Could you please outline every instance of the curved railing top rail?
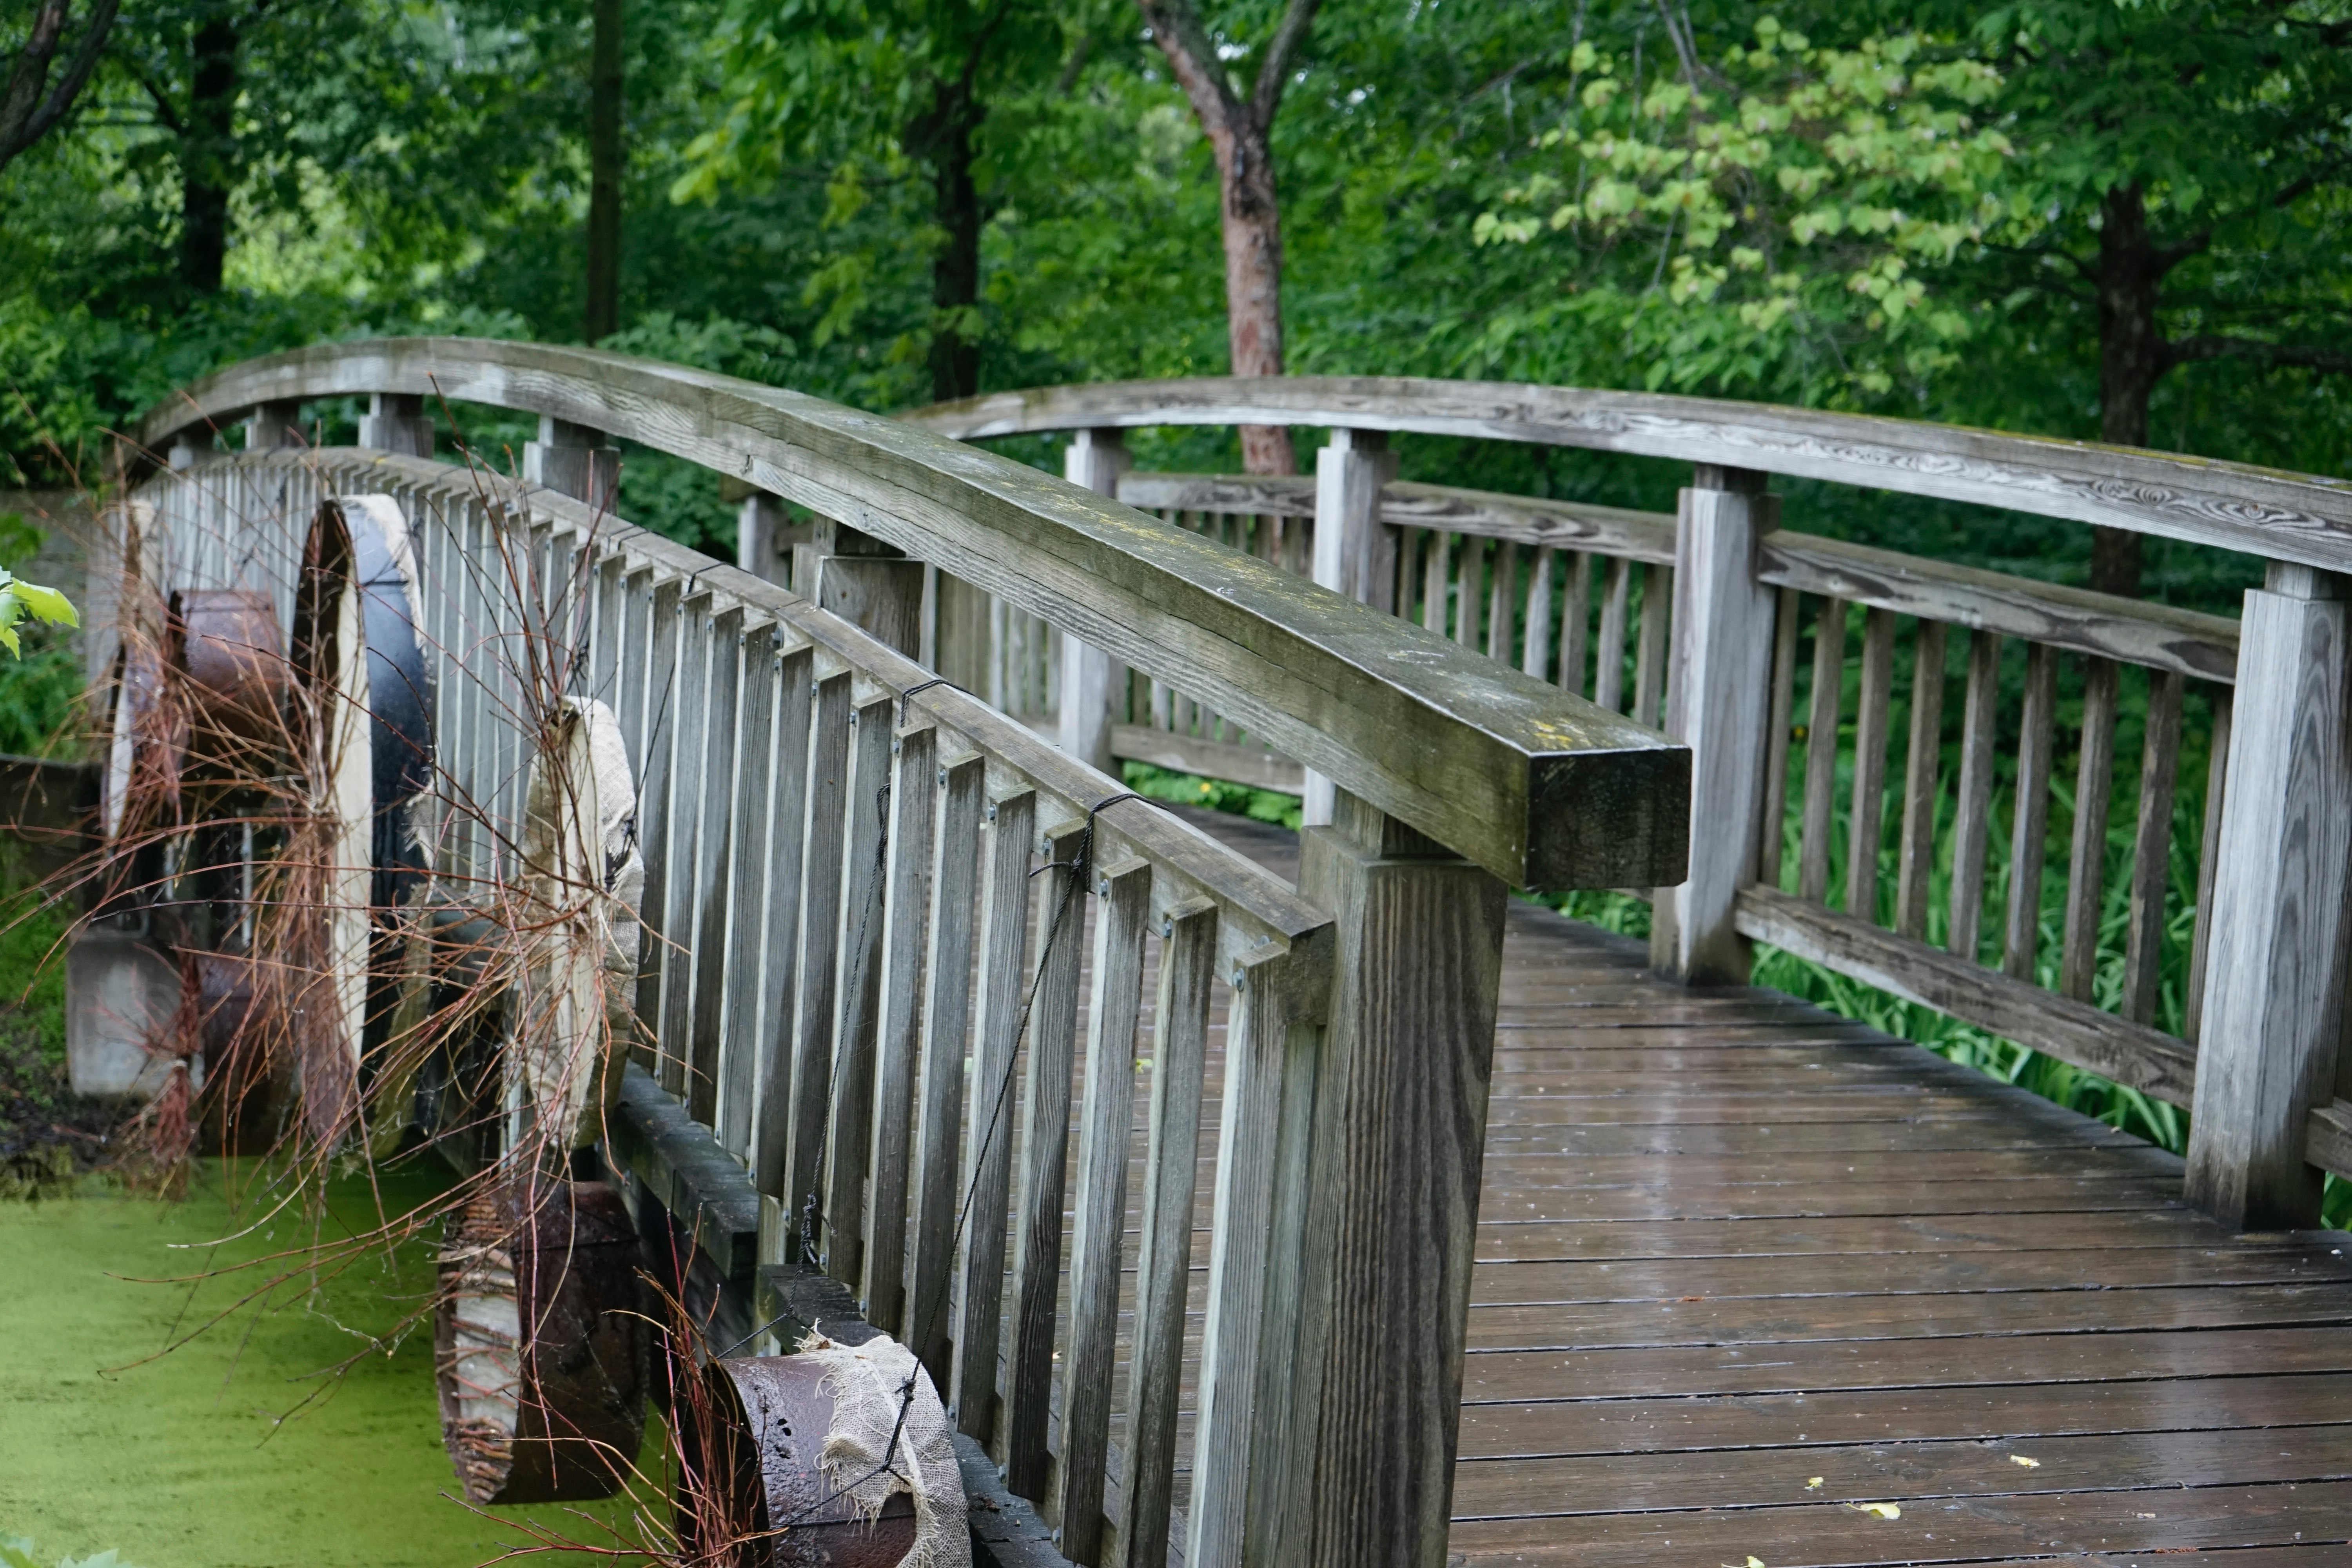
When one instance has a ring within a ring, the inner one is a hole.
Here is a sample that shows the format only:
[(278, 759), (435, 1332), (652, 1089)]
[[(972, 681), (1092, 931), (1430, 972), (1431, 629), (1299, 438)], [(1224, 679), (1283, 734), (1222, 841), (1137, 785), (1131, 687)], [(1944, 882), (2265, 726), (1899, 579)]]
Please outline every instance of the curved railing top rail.
[(995, 394), (911, 411), (905, 420), (961, 439), (1088, 427), (1251, 424), (1355, 427), (1577, 447), (1734, 467), (1983, 504), (2185, 540), (2336, 571), (2352, 571), (2352, 481), (2146, 450), (1885, 417), (1666, 395), (1420, 378), (1295, 376), (1083, 384)]
[(148, 413), (140, 434), (152, 450), (189, 427), (217, 425), (263, 405), (372, 394), (422, 395), (535, 413), (633, 440), (740, 479), (870, 534), (981, 587), (1225, 713), (1346, 790), (1517, 885), (1559, 888), (1677, 883), (1686, 857), (1689, 753), (1644, 728), (1265, 563), (1035, 469), (906, 423), (731, 377), (598, 351), (474, 339), (385, 339), (315, 346), (229, 366)]

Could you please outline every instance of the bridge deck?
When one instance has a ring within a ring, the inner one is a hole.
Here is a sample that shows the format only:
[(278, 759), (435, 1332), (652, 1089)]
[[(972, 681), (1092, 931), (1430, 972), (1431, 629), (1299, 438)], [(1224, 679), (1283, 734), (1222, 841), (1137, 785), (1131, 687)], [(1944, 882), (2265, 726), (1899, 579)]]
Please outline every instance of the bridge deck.
[[(1687, 990), (1646, 974), (1642, 946), (1515, 903), (1507, 938), (1452, 1534), (1458, 1563), (1693, 1568), (2051, 1560), (2298, 1568), (2352, 1563), (2352, 1273), (2344, 1232), (2239, 1238), (2182, 1206), (2177, 1158), (1914, 1047), (1767, 990)], [(1296, 874), (1292, 836), (1203, 813), (1193, 818), (1286, 874)]]

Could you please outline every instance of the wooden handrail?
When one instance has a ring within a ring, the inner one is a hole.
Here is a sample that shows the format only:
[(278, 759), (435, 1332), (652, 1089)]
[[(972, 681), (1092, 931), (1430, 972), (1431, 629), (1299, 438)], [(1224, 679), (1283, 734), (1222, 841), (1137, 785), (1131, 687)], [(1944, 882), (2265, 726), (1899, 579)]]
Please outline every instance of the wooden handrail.
[(1654, 732), (1249, 558), (1037, 470), (900, 422), (735, 378), (597, 351), (471, 339), (388, 339), (310, 347), (230, 366), (147, 414), (141, 431), (148, 447), (257, 406), (364, 394), (419, 395), (523, 410), (642, 443), (733, 476), (863, 531), (983, 589), (1240, 720), (1268, 742), (1517, 886), (1566, 888), (1679, 881), (1686, 851), (1687, 753)]
[(1006, 392), (911, 411), (905, 420), (962, 439), (1078, 428), (1197, 425), (1284, 425), (1373, 429), (1585, 447), (1769, 472), (1982, 504), (2174, 538), (2332, 570), (2352, 572), (2352, 482), (2160, 452), (1882, 417), (1677, 395), (1419, 378), (1301, 376), (1101, 383)]

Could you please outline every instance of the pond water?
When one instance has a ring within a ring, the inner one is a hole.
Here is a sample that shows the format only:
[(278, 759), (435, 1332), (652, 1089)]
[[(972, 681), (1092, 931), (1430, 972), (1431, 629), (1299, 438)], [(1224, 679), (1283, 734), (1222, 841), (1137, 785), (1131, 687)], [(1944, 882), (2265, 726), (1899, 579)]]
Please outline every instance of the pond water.
[[(104, 1192), (43, 1203), (0, 1203), (0, 1540), (31, 1538), (38, 1564), (111, 1550), (138, 1568), (467, 1568), (529, 1542), (511, 1521), (533, 1519), (571, 1541), (614, 1545), (606, 1525), (625, 1512), (616, 1503), (471, 1511), (461, 1503), (439, 1433), (429, 1323), (381, 1346), (423, 1304), (433, 1274), (430, 1240), (370, 1252), (331, 1278), (263, 1288), (285, 1265), (220, 1275), (225, 1267), (308, 1245), (313, 1223), (287, 1212), (244, 1238), (212, 1245), (261, 1217), (256, 1194), (232, 1201), (253, 1173), (205, 1161), (183, 1202)], [(365, 1180), (338, 1183), (320, 1235), (339, 1238), (374, 1226), (375, 1201)], [(434, 1193), (438, 1163), (377, 1174), (386, 1213), (404, 1212)], [(527, 1562), (627, 1563), (637, 1559), (564, 1553)]]

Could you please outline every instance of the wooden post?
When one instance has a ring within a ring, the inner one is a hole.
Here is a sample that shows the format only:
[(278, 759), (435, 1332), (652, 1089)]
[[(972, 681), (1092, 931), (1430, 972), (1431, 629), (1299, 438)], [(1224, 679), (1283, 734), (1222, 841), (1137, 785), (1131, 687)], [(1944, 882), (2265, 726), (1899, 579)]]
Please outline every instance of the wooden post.
[[(1124, 672), (1108, 655), (1066, 634), (1061, 637), (1061, 681), (1058, 741), (1064, 751), (1104, 773), (1115, 770), (1110, 743), (1114, 723), (1118, 720), (1115, 700), (1122, 687)], [(1120, 430), (1111, 429), (1078, 429), (1066, 451), (1066, 478), (1075, 485), (1116, 499), (1118, 479), (1132, 464)]]
[(1766, 474), (1700, 464), (1680, 499), (1675, 580), (1679, 589), (1665, 731), (1692, 749), (1689, 875), (1677, 888), (1658, 889), (1654, 904), (1652, 963), (1686, 983), (1746, 983), (1750, 968), (1747, 943), (1733, 927), (1734, 901), (1738, 889), (1753, 879), (1773, 648), (1774, 596), (1755, 574), (1757, 542), (1778, 524), (1778, 500), (1766, 492)]
[(899, 652), (913, 658), (920, 643), (923, 564), (905, 558), (902, 552), (855, 529), (826, 519), (817, 521), (807, 553), (800, 555), (818, 605), (856, 625)]
[[(1396, 477), (1397, 460), (1382, 430), (1336, 429), (1318, 456), (1313, 581), (1385, 612), (1394, 613), (1397, 544), (1394, 531), (1379, 521), (1381, 490)], [(1304, 822), (1310, 826), (1332, 822), (1334, 788), (1328, 777), (1307, 769), (1303, 789)]]
[(2346, 879), (2352, 850), (2352, 745), (2347, 745), (2347, 579), (2273, 562), (2264, 589), (2246, 593), (2226, 791), (2220, 837), (2187, 1180), (2189, 1199), (2241, 1231), (2312, 1227), (2318, 1224), (2323, 1174), (2304, 1160), (2307, 1113), (2332, 1099), (2347, 974)]
[(609, 514), (616, 508), (620, 459), (618, 448), (602, 445), (602, 435), (585, 426), (543, 416), (540, 419), (538, 440), (524, 444), (523, 475), (525, 481), (583, 501), (601, 514)]
[(435, 435), (433, 422), (425, 411), (424, 397), (416, 395), (376, 394), (372, 396), (370, 413), (359, 420), (357, 445), (383, 452), (428, 457), (433, 455)]
[(812, 531), (810, 524), (793, 524), (781, 498), (764, 491), (751, 490), (741, 496), (739, 503), (737, 567), (777, 586), (792, 587), (791, 570), (794, 544), (804, 542)]
[(271, 450), (308, 445), (308, 433), (299, 416), (299, 405), (293, 402), (274, 402), (257, 405), (245, 422), (245, 449), (251, 451)]
[(1501, 879), (1338, 790), (1332, 824), (1303, 834), (1300, 892), (1335, 915), (1334, 981), (1312, 1091), (1313, 1137), (1306, 1179), (1297, 1351), (1285, 1455), (1252, 1454), (1251, 1526), (1250, 1561), (1435, 1568), (1445, 1559), (1507, 890)]

